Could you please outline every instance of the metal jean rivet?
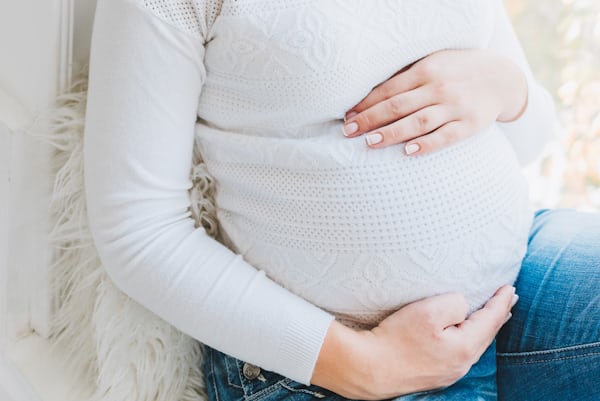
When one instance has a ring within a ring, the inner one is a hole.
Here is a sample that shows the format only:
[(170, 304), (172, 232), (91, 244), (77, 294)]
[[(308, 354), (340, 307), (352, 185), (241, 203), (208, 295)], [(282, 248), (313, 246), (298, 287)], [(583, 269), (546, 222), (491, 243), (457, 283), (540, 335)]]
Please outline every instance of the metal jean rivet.
[(248, 363), (244, 363), (242, 371), (244, 376), (249, 380), (253, 380), (257, 378), (258, 378), (261, 373), (261, 369), (258, 367), (254, 365)]

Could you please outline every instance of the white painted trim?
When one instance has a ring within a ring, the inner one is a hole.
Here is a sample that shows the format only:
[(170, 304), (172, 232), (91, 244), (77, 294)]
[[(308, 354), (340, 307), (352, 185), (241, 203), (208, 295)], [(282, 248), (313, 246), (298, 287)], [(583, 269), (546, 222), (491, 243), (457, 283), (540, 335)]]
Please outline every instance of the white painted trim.
[(71, 86), (72, 82), (74, 30), (74, 0), (61, 0), (60, 5), (59, 35), (58, 82), (58, 93), (64, 93)]
[(6, 356), (11, 343), (10, 337), (16, 336), (16, 332), (24, 327), (28, 327), (27, 317), (28, 293), (20, 293), (17, 283), (12, 282), (14, 270), (10, 270), (11, 262), (11, 210), (11, 159), (13, 134), (11, 130), (0, 120), (0, 399), (8, 401), (40, 401), (39, 397), (33, 390), (28, 380), (23, 377), (13, 363)]
[[(51, 317), (50, 270), (50, 250), (48, 242), (49, 219), (48, 210), (52, 181), (50, 170), (51, 147), (34, 139), (20, 129), (13, 129), (0, 119), (0, 314), (0, 342), (4, 343), (28, 335), (34, 330), (44, 337), (49, 336)], [(3, 95), (4, 105), (0, 116), (13, 115), (18, 103)], [(8, 123), (14, 126), (23, 126), (22, 118), (14, 118)]]
[[(49, 203), (53, 178), (50, 173), (51, 159), (51, 151), (50, 146), (38, 142), (25, 135), (15, 137), (13, 154), (17, 154), (19, 158), (15, 163), (21, 162), (22, 179), (23, 183), (35, 181), (36, 185), (21, 185), (21, 201), (27, 204), (27, 209), (32, 211), (27, 222), (31, 240), (35, 245), (29, 250), (36, 255), (29, 258), (29, 262), (23, 267), (29, 270), (30, 286), (29, 316), (31, 328), (43, 337), (47, 339), (51, 328), (52, 306), (52, 296), (50, 290), (50, 275), (51, 251), (47, 238), (50, 227), (47, 207)], [(60, 94), (68, 91), (72, 83), (73, 49), (74, 22), (73, 24), (74, 4), (73, 0), (60, 0), (59, 5), (59, 39), (58, 46), (59, 52), (58, 63), (57, 89)]]
[(5, 347), (9, 330), (8, 297), (8, 289), (9, 285), (8, 274), (8, 261), (9, 241), (8, 220), (9, 216), (8, 205), (8, 196), (10, 189), (10, 161), (11, 140), (9, 128), (0, 121), (0, 358)]
[(50, 278), (51, 250), (48, 240), (48, 235), (50, 228), (49, 212), (48, 207), (52, 190), (53, 178), (50, 170), (51, 162), (51, 148), (48, 144), (42, 143), (21, 132), (14, 134), (13, 143), (13, 163), (15, 173), (12, 178), (14, 179), (13, 192), (13, 214), (15, 220), (12, 225), (14, 234), (12, 247), (17, 253), (14, 258), (15, 265), (24, 273), (20, 276), (23, 289), (28, 295), (29, 328), (46, 339), (50, 334), (52, 315), (52, 298), (50, 290)]
[[(13, 66), (26, 61), (30, 55), (17, 45), (9, 47), (10, 53), (6, 57), (13, 56), (14, 63), (3, 72), (10, 75), (1, 77), (3, 82), (21, 97), (27, 99), (27, 108), (22, 107), (21, 103), (0, 88), (0, 400), (5, 401), (41, 401), (42, 397), (33, 390), (37, 388), (45, 401), (67, 400), (64, 391), (58, 391), (56, 386), (65, 387), (69, 379), (60, 375), (60, 357), (50, 356), (50, 345), (44, 340), (49, 334), (51, 321), (50, 262), (48, 205), (52, 183), (50, 168), (51, 148), (27, 135), (23, 130), (32, 122), (31, 113), (38, 111), (36, 103), (44, 107), (44, 98), (52, 100), (56, 93), (63, 93), (70, 88), (72, 81), (73, 49), (73, 12), (74, 0), (54, 0), (44, 25), (51, 34), (47, 53), (43, 53), (39, 58), (48, 62), (46, 78), (40, 86), (17, 84), (22, 81), (28, 84), (29, 69), (20, 76), (11, 76), (20, 71)], [(24, 15), (25, 6), (21, 4), (16, 8), (20, 16)]]
[(19, 252), (19, 247), (15, 248), (15, 235), (20, 236), (15, 225), (15, 196), (14, 133), (0, 120), (0, 241), (0, 306), (1, 310), (0, 321), (1, 330), (0, 337), (1, 344), (3, 349), (8, 341), (30, 331), (29, 318), (29, 299), (30, 289), (23, 280), (23, 271), (18, 270), (18, 262), (14, 259)]
[[(31, 113), (37, 111), (23, 107), (14, 94), (10, 96), (0, 87), (0, 231), (0, 313), (0, 342), (9, 337), (13, 339), (34, 330), (43, 336), (49, 335), (51, 316), (51, 297), (49, 286), (50, 252), (47, 237), (49, 227), (47, 207), (52, 183), (50, 168), (51, 148), (33, 139), (23, 131), (32, 121)], [(56, 71), (48, 77), (49, 85), (39, 87), (38, 98), (51, 97), (70, 88), (72, 77), (73, 38), (73, 12), (74, 0), (55, 0), (51, 17), (55, 22), (48, 22), (49, 31), (58, 36), (54, 39), (56, 55), (49, 54), (49, 71)], [(28, 53), (18, 53), (15, 45), (15, 56), (29, 56)], [(18, 77), (18, 82), (24, 81), (22, 77)], [(45, 93), (48, 88), (52, 93)], [(17, 9), (22, 12), (22, 6)]]

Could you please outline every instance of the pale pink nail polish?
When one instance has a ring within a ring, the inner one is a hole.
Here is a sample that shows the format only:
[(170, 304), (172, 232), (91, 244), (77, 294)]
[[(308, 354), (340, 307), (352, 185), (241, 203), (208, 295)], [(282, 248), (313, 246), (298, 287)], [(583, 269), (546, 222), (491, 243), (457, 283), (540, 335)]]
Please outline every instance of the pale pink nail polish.
[(366, 137), (366, 141), (368, 145), (372, 146), (380, 143), (383, 142), (383, 136), (381, 133), (377, 132), (369, 134)]
[(414, 154), (420, 150), (420, 145), (414, 143), (405, 146), (405, 153), (408, 155)]
[(354, 122), (351, 123), (347, 124), (346, 124), (343, 129), (344, 131), (344, 135), (347, 136), (351, 135), (357, 132), (359, 128), (358, 124)]

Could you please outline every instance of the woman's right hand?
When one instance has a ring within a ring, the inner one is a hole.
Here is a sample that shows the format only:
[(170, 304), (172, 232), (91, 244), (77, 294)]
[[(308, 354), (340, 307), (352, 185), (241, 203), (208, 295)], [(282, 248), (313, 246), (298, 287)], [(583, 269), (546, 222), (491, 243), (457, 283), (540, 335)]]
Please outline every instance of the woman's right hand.
[(391, 315), (370, 331), (355, 331), (335, 322), (331, 326), (322, 348), (313, 374), (312, 383), (333, 391), (347, 398), (372, 400), (392, 398), (405, 394), (449, 386), (464, 376), (492, 342), (500, 328), (511, 317), (510, 310), (517, 299), (514, 287), (504, 286), (491, 298), (483, 308), (473, 313), (467, 319), (467, 303), (462, 295), (454, 293), (436, 296), (409, 304)]

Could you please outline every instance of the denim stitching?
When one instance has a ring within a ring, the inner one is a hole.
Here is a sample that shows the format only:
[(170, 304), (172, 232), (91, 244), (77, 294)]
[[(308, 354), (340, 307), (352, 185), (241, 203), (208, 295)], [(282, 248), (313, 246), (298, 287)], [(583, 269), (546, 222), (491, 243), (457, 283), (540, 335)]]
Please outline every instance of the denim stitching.
[(600, 353), (592, 353), (590, 354), (580, 355), (574, 356), (557, 358), (537, 360), (535, 361), (513, 362), (510, 361), (502, 362), (506, 365), (528, 365), (541, 363), (561, 361), (571, 360), (576, 359), (583, 358), (591, 356), (600, 356)]
[(287, 389), (292, 392), (297, 393), (302, 392), (300, 393), (305, 393), (319, 399), (325, 398), (325, 395), (321, 393), (315, 392), (311, 390), (307, 389), (296, 389), (290, 386), (286, 383), (281, 383), (282, 387)]
[[(230, 366), (230, 357), (229, 357), (224, 354), (220, 354), (223, 358), (225, 367), (225, 371), (227, 380), (227, 384), (231, 387), (238, 389), (243, 389), (243, 387), (235, 383), (230, 380), (230, 371), (233, 369), (234, 372), (239, 372), (239, 370), (237, 364), (237, 360), (234, 359), (235, 366), (233, 367)], [(241, 382), (241, 376), (240, 378), (240, 384)]]
[(543, 359), (532, 361), (521, 361), (523, 362), (509, 361), (512, 359), (520, 357), (535, 356), (541, 356), (570, 351), (575, 351), (584, 349), (597, 347), (600, 346), (600, 342), (595, 343), (574, 346), (554, 349), (550, 350), (513, 353), (498, 353), (497, 356), (503, 359), (503, 364), (518, 365), (526, 365), (551, 362), (560, 361), (571, 360), (580, 358), (584, 358), (592, 356), (600, 356), (600, 352), (594, 352), (577, 355)]
[[(259, 391), (255, 393), (248, 396), (245, 396), (245, 399), (249, 401), (252, 400), (258, 400), (266, 397), (282, 388), (282, 384), (284, 380), (278, 380), (278, 381)], [(246, 386), (244, 386), (244, 391), (246, 395)]]
[(557, 352), (561, 352), (596, 347), (600, 346), (600, 342), (595, 342), (593, 343), (576, 345), (574, 346), (563, 347), (554, 349), (543, 350), (539, 351), (533, 351), (510, 353), (512, 352), (504, 353), (497, 353), (498, 356), (522, 356), (541, 355), (553, 353)]
[(210, 357), (210, 369), (212, 378), (213, 390), (214, 393), (216, 398), (216, 401), (220, 401), (219, 392), (217, 387), (215, 371), (214, 366), (215, 368), (214, 359), (214, 352), (209, 351)]

